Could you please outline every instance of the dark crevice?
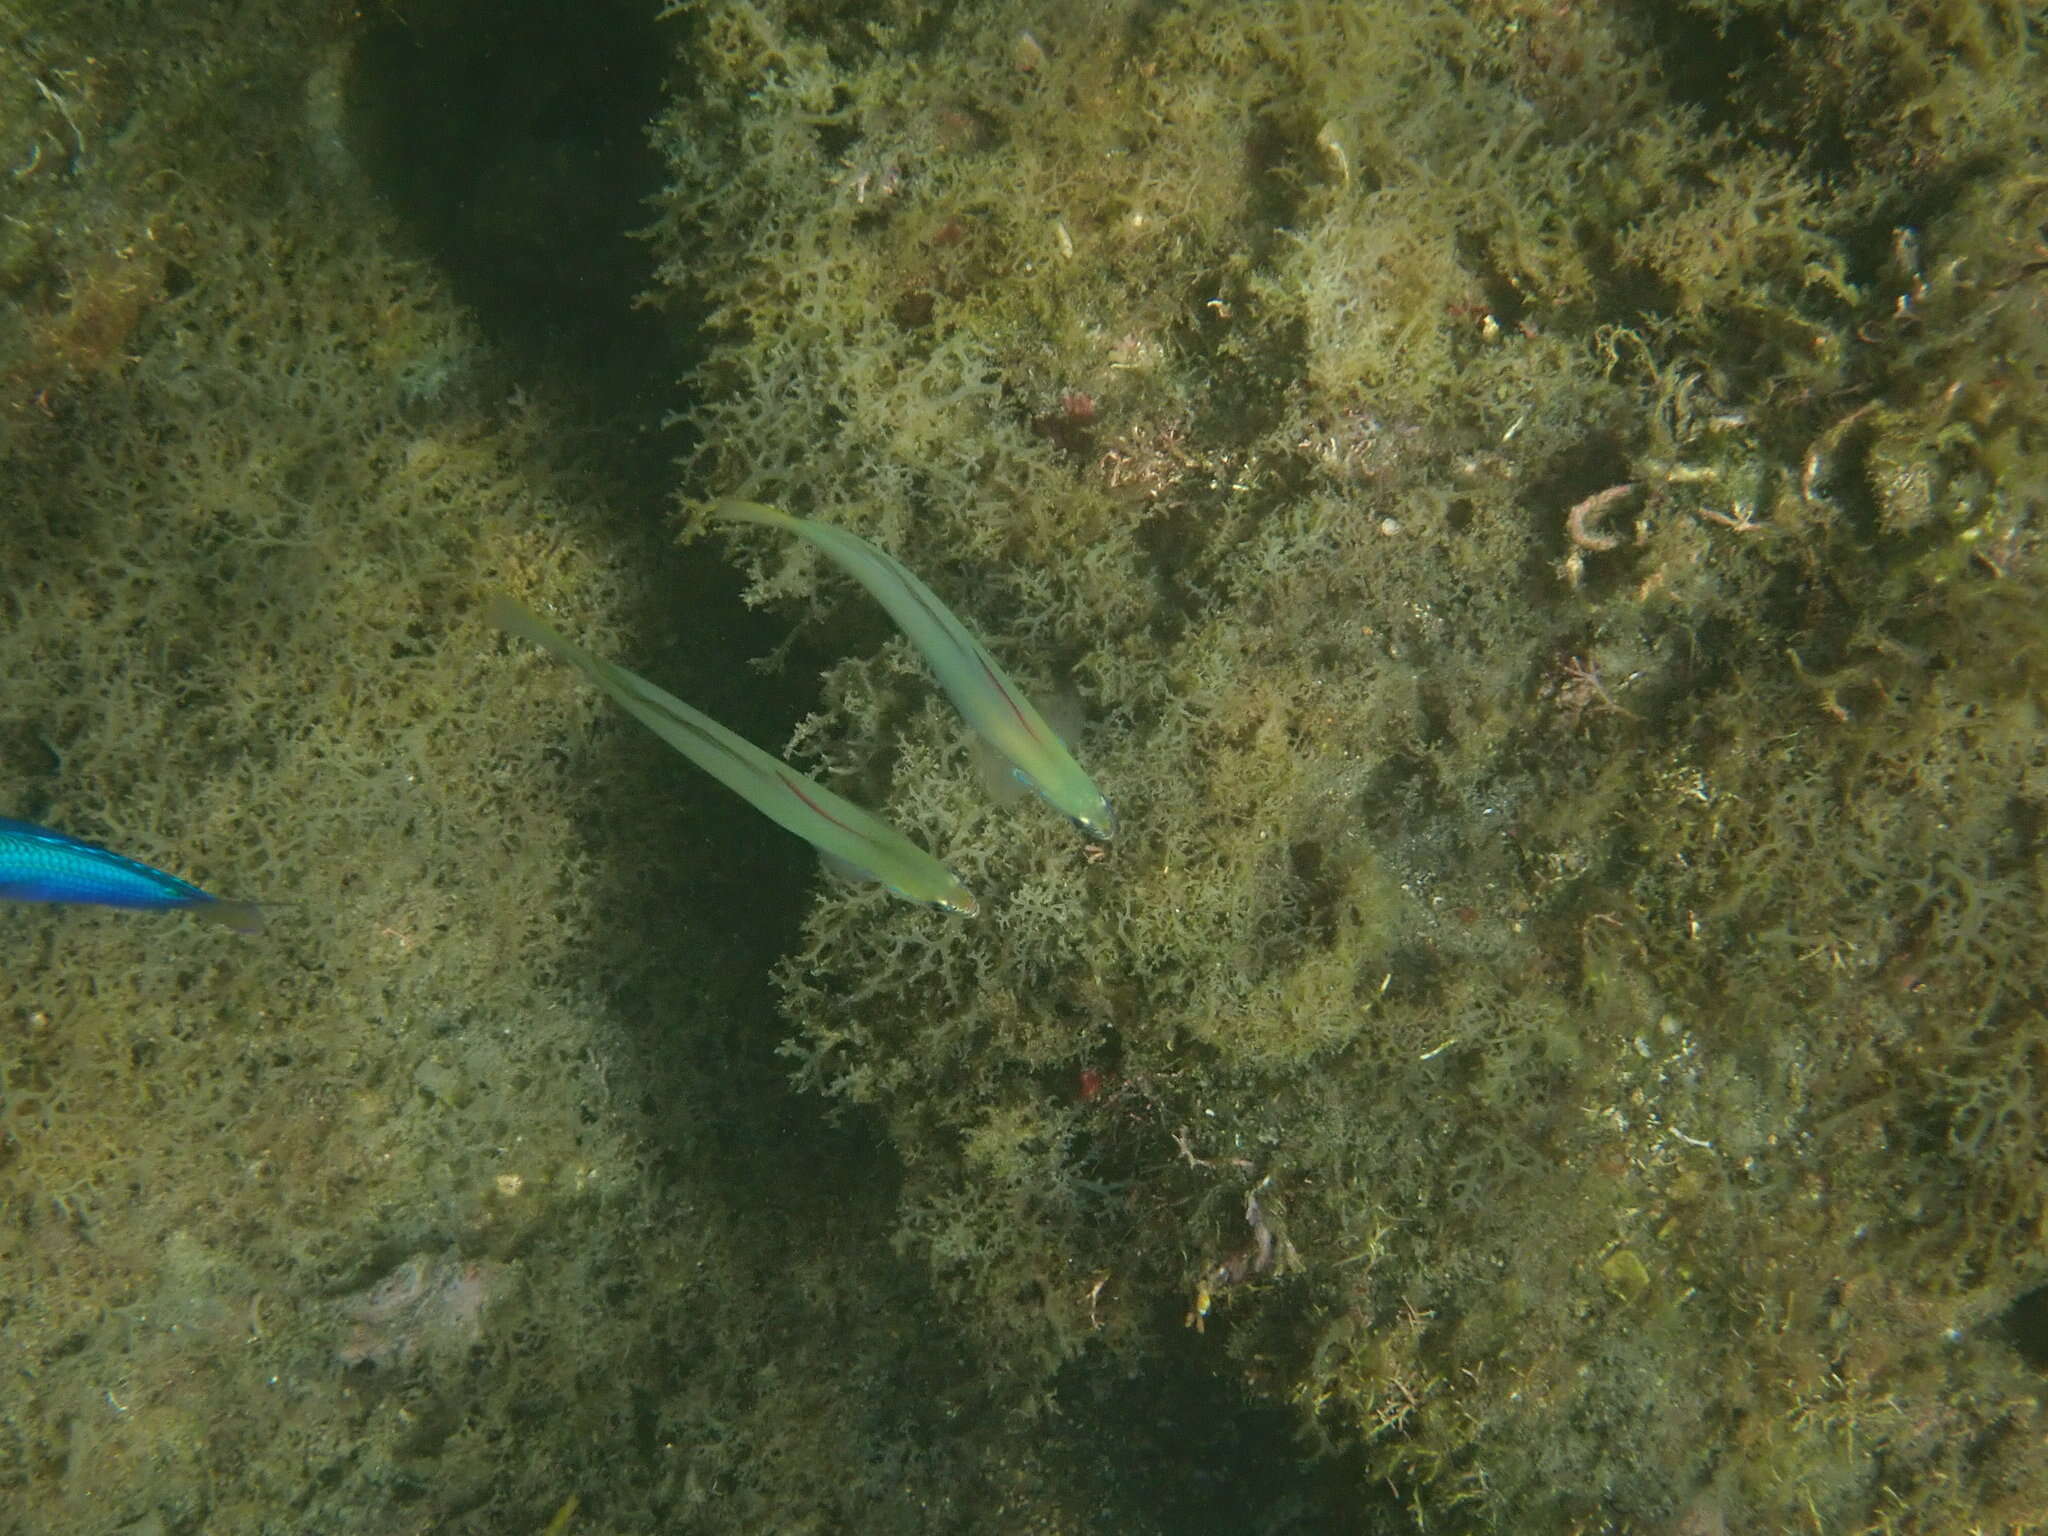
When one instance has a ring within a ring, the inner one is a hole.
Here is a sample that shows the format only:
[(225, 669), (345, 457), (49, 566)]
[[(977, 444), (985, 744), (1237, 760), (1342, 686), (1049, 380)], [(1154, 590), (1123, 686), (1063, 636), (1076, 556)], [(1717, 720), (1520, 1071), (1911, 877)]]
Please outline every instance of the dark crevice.
[(351, 146), (382, 197), (397, 212), (530, 395), (576, 402), (613, 437), (606, 454), (665, 469), (676, 448), (655, 431), (679, 406), (677, 383), (691, 364), (691, 341), (635, 302), (656, 286), (650, 247), (631, 233), (648, 222), (646, 203), (663, 184), (664, 168), (646, 133), (661, 106), (672, 41), (637, 0), (541, 0), (523, 5), (433, 8), (369, 28), (357, 40), (347, 102)]
[(2005, 1311), (1999, 1325), (2007, 1340), (2029, 1365), (2037, 1370), (2048, 1372), (2048, 1286), (2040, 1286), (2021, 1295)]
[[(712, 543), (677, 548), (672, 513), (685, 432), (663, 426), (688, 410), (699, 351), (686, 302), (642, 303), (660, 290), (654, 243), (639, 238), (666, 170), (648, 135), (677, 79), (680, 24), (658, 25), (642, 0), (538, 0), (500, 5), (434, 0), (368, 22), (355, 38), (346, 120), (352, 156), (482, 333), (490, 358), (468, 385), (476, 403), (494, 409), (516, 391), (542, 421), (547, 443), (532, 467), (639, 578), (616, 660), (772, 750), (816, 700), (816, 677), (830, 658), (799, 642), (785, 667), (766, 680), (746, 664), (782, 643), (786, 625), (742, 606), (736, 573)], [(606, 981), (616, 1017), (646, 1055), (633, 1071), (680, 1105), (698, 1082), (722, 1084), (717, 1107), (650, 1121), (696, 1157), (724, 1131), (753, 1158), (815, 1154), (821, 1135), (843, 1156), (850, 1143), (797, 1100), (776, 1052), (768, 971), (793, 944), (816, 862), (800, 842), (779, 835), (640, 728), (619, 716), (589, 758), (607, 786), (583, 830), (604, 875), (596, 900), (607, 921), (581, 960)], [(683, 932), (718, 950), (716, 965), (675, 964), (672, 947)], [(422, 420), (439, 408), (431, 376), (420, 383)], [(885, 1182), (891, 1171), (871, 1146), (859, 1154)]]
[[(652, 245), (634, 238), (665, 178), (646, 131), (675, 90), (676, 29), (656, 27), (646, 0), (555, 0), (499, 7), (429, 0), (356, 36), (347, 120), (353, 156), (486, 337), (492, 388), (523, 393), (574, 449), (559, 456), (565, 485), (644, 579), (639, 609), (625, 615), (631, 649), (616, 658), (772, 750), (815, 697), (815, 677), (849, 642), (845, 627), (812, 626), (765, 681), (745, 660), (775, 650), (787, 625), (741, 607), (734, 573), (710, 542), (679, 550), (671, 537), (676, 461), (690, 445), (661, 424), (686, 410), (701, 352), (681, 304), (637, 305), (658, 286)], [(592, 749), (609, 786), (586, 832), (607, 876), (596, 898), (610, 925), (579, 959), (603, 985), (632, 1061), (612, 1071), (647, 1120), (653, 1178), (712, 1170), (763, 1235), (828, 1229), (821, 1211), (856, 1212), (865, 1231), (887, 1227), (901, 1178), (894, 1146), (874, 1121), (848, 1114), (833, 1123), (790, 1086), (765, 978), (776, 957), (795, 947), (815, 863), (802, 843), (776, 833), (627, 721)], [(1045, 1453), (1090, 1490), (1105, 1529), (1306, 1532), (1409, 1527), (1352, 1456), (1305, 1464), (1292, 1411), (1258, 1403), (1235, 1382), (1220, 1315), (1207, 1339), (1168, 1326), (1169, 1351), (1139, 1367), (1093, 1354), (1060, 1378), (1060, 1400), (1071, 1421)], [(917, 1428), (934, 1462), (964, 1451), (932, 1403), (972, 1394), (980, 1364), (945, 1344), (942, 1395), (913, 1380), (876, 1401), (876, 1415)], [(661, 1455), (664, 1391), (691, 1367), (686, 1352), (654, 1342), (631, 1391), (631, 1439), (644, 1463)], [(1200, 603), (1177, 569), (1173, 518), (1156, 517), (1160, 579), (1188, 614)], [(917, 1275), (867, 1272), (880, 1303), (915, 1313)], [(1327, 931), (1334, 879), (1304, 853), (1303, 881)], [(718, 953), (678, 961), (678, 935)], [(905, 1335), (950, 1339), (943, 1317)], [(1256, 153), (1277, 160), (1289, 146), (1262, 139)]]

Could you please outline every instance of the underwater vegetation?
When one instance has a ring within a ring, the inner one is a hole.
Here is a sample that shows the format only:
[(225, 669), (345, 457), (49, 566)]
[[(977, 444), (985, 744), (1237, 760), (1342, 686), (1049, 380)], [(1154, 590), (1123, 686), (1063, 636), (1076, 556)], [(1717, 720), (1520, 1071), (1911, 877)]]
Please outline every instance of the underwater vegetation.
[[(897, 1168), (871, 1127), (833, 1124), (788, 1087), (764, 979), (816, 875), (799, 844), (754, 828), (565, 670), (539, 665), (482, 622), (491, 591), (545, 591), (595, 650), (638, 658), (722, 717), (779, 743), (803, 691), (743, 665), (782, 626), (748, 625), (722, 559), (674, 550), (665, 513), (678, 441), (640, 430), (676, 400), (678, 367), (623, 376), (622, 357), (672, 358), (656, 315), (618, 286), (589, 294), (591, 241), (539, 188), (594, 208), (611, 144), (641, 141), (660, 79), (645, 63), (678, 41), (635, 4), (527, 10), (271, 3), (216, 14), (29, 0), (0, 19), (0, 471), (0, 809), (109, 844), (216, 892), (273, 899), (263, 937), (91, 909), (0, 904), (0, 1533), (510, 1531), (603, 1530), (1177, 1529), (1282, 1493), (1285, 1414), (1246, 1412), (1229, 1385), (1184, 1367), (1166, 1409), (1119, 1376), (1075, 1395), (1070, 1430), (1021, 1439), (991, 1404), (979, 1357), (889, 1241)], [(533, 205), (514, 296), (444, 265), (381, 168), (379, 149), (498, 189), (460, 202), (472, 242), (513, 234), (480, 214)], [(1100, 1449), (1106, 1424), (1134, 1425), (1175, 1472), (1194, 1458), (1275, 1468), (1227, 1487), (1146, 1479)], [(621, 182), (606, 215), (646, 281), (644, 183)]]
[[(216, 19), (27, 0), (0, 49), (0, 469), (0, 807), (277, 906), (262, 941), (108, 914), (0, 908), (0, 1531), (1317, 1529), (1665, 1532), (2021, 1528), (2048, 1508), (2043, 939), (2046, 80), (2038, 9), (1988, 0), (1108, 5), (694, 0), (665, 8), (261, 5)], [(945, 857), (981, 902), (972, 924), (827, 880), (579, 686), (482, 622), (495, 590), (546, 596), (596, 655), (624, 657)], [(866, 593), (807, 541), (720, 523), (718, 497), (827, 520), (903, 561), (1040, 705), (1078, 700), (1075, 755), (1117, 810), (1111, 843), (982, 787), (958, 715)], [(488, 317), (555, 314), (545, 283), (615, 282), (625, 246), (659, 269), (581, 297), (576, 326), (511, 340)], [(595, 199), (649, 118), (665, 184)], [(578, 119), (631, 78), (650, 93), (627, 126)], [(455, 124), (490, 142), (468, 184), (436, 133)], [(668, 439), (609, 433), (665, 408), (684, 418)], [(762, 623), (722, 602), (740, 571)]]
[[(666, 280), (709, 318), (686, 493), (751, 496), (870, 533), (959, 605), (1031, 689), (1072, 687), (1090, 713), (1083, 754), (1122, 818), (1117, 843), (1088, 853), (962, 792), (960, 735), (891, 640), (838, 665), (800, 741), (900, 821), (954, 828), (948, 856), (984, 901), (980, 925), (941, 925), (854, 893), (822, 892), (780, 977), (798, 1080), (877, 1115), (904, 1164), (898, 1235), (1003, 1369), (1018, 1411), (1055, 1410), (1064, 1361), (1156, 1358), (1191, 1321), (1214, 1369), (1295, 1410), (1305, 1436), (1392, 1484), (1422, 1529), (1944, 1529), (2030, 1518), (2048, 1503), (2030, 1294), (2048, 1278), (2043, 1177), (2043, 405), (2048, 356), (2040, 14), (2003, 4), (876, 6), (839, 18), (811, 6), (706, 2), (685, 8), (700, 82), (664, 119)], [(740, 541), (756, 602), (832, 621), (846, 594), (805, 550)]]

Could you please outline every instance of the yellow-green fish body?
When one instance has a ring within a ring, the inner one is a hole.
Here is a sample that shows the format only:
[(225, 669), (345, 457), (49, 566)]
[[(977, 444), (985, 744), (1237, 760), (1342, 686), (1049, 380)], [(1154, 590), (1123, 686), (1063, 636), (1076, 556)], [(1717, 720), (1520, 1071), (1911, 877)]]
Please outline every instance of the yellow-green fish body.
[(763, 504), (726, 498), (712, 506), (714, 516), (782, 529), (809, 541), (839, 564), (878, 600), (921, 653), (969, 726), (1009, 761), (1018, 778), (1093, 838), (1108, 839), (1115, 833), (1115, 817), (1109, 801), (1073, 757), (1065, 744), (979, 641), (918, 577), (887, 553), (845, 529), (814, 519), (798, 518)]
[(627, 669), (605, 661), (567, 639), (518, 601), (499, 594), (490, 600), (486, 617), (499, 627), (550, 652), (577, 669), (650, 730), (779, 825), (812, 843), (829, 862), (851, 873), (876, 880), (901, 897), (969, 917), (979, 910), (974, 896), (951, 871), (879, 817), (855, 805)]

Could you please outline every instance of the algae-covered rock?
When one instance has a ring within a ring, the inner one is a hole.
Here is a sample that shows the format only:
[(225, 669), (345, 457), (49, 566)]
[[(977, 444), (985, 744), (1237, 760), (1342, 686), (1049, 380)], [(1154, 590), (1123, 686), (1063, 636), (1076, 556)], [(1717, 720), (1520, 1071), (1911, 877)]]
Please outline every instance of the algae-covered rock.
[[(1117, 842), (1088, 848), (1050, 815), (984, 797), (952, 716), (899, 641), (846, 660), (801, 739), (962, 871), (984, 899), (979, 924), (949, 923), (854, 889), (820, 898), (782, 981), (798, 1080), (873, 1108), (905, 1163), (899, 1226), (1021, 1401), (1074, 1359), (1143, 1370), (1193, 1321), (1211, 1367), (1295, 1408), (1322, 1444), (1392, 1482), (1428, 1528), (1665, 1530), (1705, 1509), (1744, 1527), (1911, 1517), (1926, 1529), (2039, 1499), (2037, 1375), (1996, 1320), (2047, 1275), (2033, 1061), (2041, 1049), (2040, 274), (2008, 215), (2038, 204), (2040, 37), (2011, 7), (1836, 5), (881, 6), (833, 23), (798, 5), (711, 3), (694, 9), (698, 85), (661, 127), (674, 176), (657, 230), (671, 284), (711, 317), (689, 497), (741, 493), (856, 526), (920, 571), (1028, 685), (1086, 702), (1078, 752), (1119, 806)], [(816, 619), (862, 599), (790, 542), (735, 535), (757, 597)], [(1850, 1296), (1858, 1276), (1918, 1310)]]
[(677, 404), (686, 327), (639, 308), (619, 272), (645, 214), (633, 164), (667, 47), (687, 34), (635, 4), (137, 7), (32, 3), (0, 17), (0, 575), (0, 810), (92, 836), (269, 910), (260, 940), (144, 914), (0, 905), (0, 1522), (6, 1536), (112, 1532), (1177, 1529), (1206, 1493), (1131, 1479), (1091, 1426), (1114, 1419), (1189, 1462), (1258, 1461), (1219, 1511), (1264, 1506), (1288, 1464), (1242, 1450), (1288, 1430), (1235, 1409), (1229, 1384), (1186, 1369), (1173, 1413), (1136, 1414), (1114, 1380), (1050, 1432), (1020, 1438), (919, 1267), (890, 1252), (894, 1162), (876, 1137), (794, 1097), (778, 1057), (765, 971), (792, 934), (811, 869), (791, 839), (750, 821), (561, 670), (477, 621), (490, 593), (524, 594), (575, 633), (751, 731), (789, 717), (810, 679), (762, 681), (723, 559), (670, 547), (671, 443), (653, 425)]
[[(14, 1375), (0, 1415), (0, 1528), (213, 1530), (1764, 1529), (2020, 1525), (2048, 1504), (2040, 1462), (2043, 518), (2042, 37), (2024, 7), (1805, 0), (1149, 5), (693, 0), (653, 19), (634, 8), (272, 4), (220, 16), (25, 4), (0, 51), (1, 804), (278, 908), (262, 942), (127, 914), (0, 910), (0, 1306)], [(984, 903), (971, 924), (823, 879), (554, 669), (473, 622), (497, 589), (779, 749), (822, 657), (830, 668), (789, 749), (958, 867)], [(845, 523), (901, 555), (1047, 708), (1078, 700), (1077, 754), (1118, 804), (1118, 837), (1089, 845), (1042, 805), (989, 794), (949, 706), (865, 598), (798, 543), (745, 531), (668, 549), (672, 495), (746, 495)], [(617, 175), (641, 124), (579, 115), (647, 88), (670, 51), (653, 213)], [(771, 619), (748, 630), (721, 600), (732, 560)], [(633, 308), (627, 228), (648, 221), (649, 303)], [(781, 949), (779, 1026), (750, 988)]]

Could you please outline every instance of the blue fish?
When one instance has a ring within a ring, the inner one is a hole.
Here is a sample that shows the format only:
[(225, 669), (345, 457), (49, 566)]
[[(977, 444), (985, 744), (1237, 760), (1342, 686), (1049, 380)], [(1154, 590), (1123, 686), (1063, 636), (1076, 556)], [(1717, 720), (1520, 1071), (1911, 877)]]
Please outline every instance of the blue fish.
[(35, 824), (0, 817), (0, 899), (17, 901), (83, 903), (142, 910), (183, 909), (242, 933), (257, 933), (262, 927), (262, 911), (256, 903), (224, 900), (166, 872), (93, 844)]

